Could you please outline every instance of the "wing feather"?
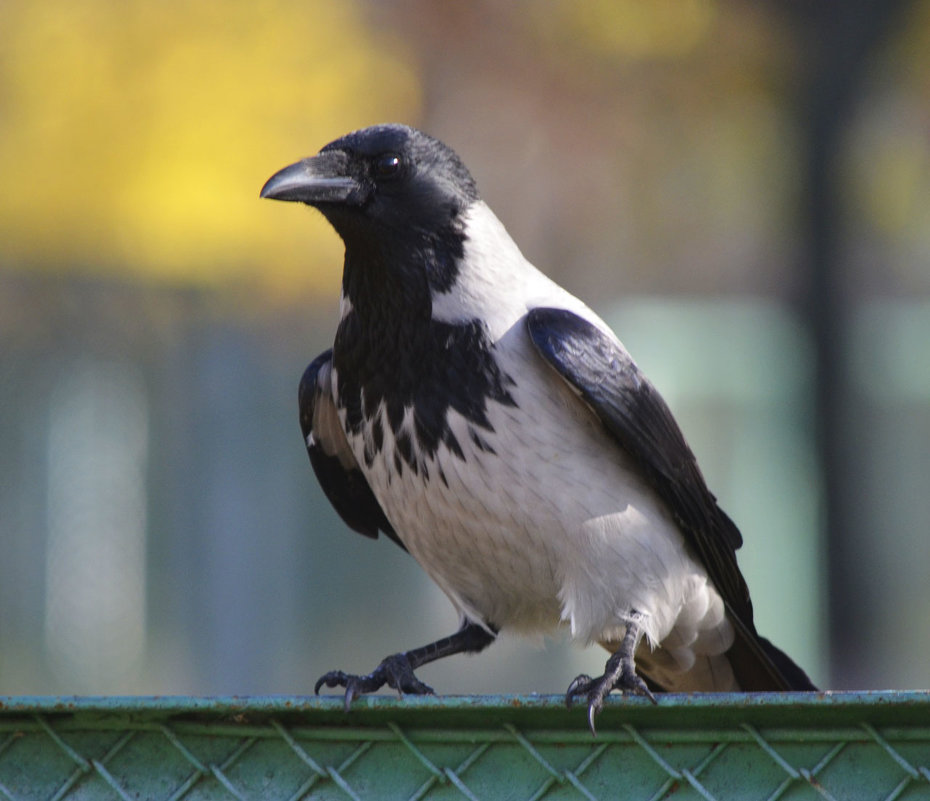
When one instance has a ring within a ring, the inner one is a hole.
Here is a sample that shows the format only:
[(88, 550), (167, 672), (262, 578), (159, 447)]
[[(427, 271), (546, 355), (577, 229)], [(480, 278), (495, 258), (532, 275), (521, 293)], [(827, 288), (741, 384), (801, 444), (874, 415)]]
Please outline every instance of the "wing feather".
[(402, 548), (406, 550), (384, 513), (359, 467), (350, 448), (338, 416), (332, 393), (332, 351), (328, 350), (319, 356), (307, 367), (300, 382), (298, 396), (300, 425), (312, 467), (325, 495), (342, 519), (354, 530), (368, 537), (376, 538), (381, 531)]
[(594, 324), (565, 309), (535, 308), (526, 317), (527, 332), (541, 356), (570, 385), (597, 416), (614, 440), (634, 459), (659, 497), (666, 503), (693, 553), (699, 558), (724, 601), (738, 635), (730, 654), (737, 678), (744, 689), (814, 689), (808, 678), (790, 659), (756, 633), (748, 587), (737, 565), (736, 552), (743, 542), (738, 528), (719, 506), (707, 486), (693, 454), (667, 405), (622, 346)]

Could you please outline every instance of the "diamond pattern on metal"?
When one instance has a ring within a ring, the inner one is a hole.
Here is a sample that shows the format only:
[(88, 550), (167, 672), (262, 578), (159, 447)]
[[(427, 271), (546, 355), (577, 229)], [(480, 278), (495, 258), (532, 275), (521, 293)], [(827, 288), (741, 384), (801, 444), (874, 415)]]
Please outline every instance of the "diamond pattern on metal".
[(565, 710), (557, 697), (363, 699), (347, 716), (336, 698), (0, 698), (0, 798), (12, 801), (87, 799), (202, 801), (209, 799), (353, 799), (458, 799), (597, 800), (618, 799), (760, 799), (794, 801), (807, 799), (899, 801), (930, 800), (930, 692), (907, 693), (663, 696), (656, 707), (636, 699), (613, 698), (599, 720), (598, 736), (590, 736), (584, 714)]

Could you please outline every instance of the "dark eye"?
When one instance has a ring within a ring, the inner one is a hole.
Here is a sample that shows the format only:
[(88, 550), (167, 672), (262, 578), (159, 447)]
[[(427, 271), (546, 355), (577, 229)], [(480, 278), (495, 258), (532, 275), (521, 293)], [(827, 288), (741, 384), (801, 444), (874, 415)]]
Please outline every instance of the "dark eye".
[(372, 171), (373, 177), (380, 179), (385, 179), (397, 177), (401, 174), (403, 167), (403, 162), (400, 156), (395, 153), (386, 153), (377, 157), (373, 162)]

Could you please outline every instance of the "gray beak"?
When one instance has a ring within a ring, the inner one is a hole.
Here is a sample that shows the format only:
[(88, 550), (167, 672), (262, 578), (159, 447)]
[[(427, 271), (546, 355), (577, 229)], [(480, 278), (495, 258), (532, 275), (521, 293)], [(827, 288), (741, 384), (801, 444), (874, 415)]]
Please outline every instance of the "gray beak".
[(304, 159), (280, 170), (267, 180), (260, 192), (261, 198), (301, 202), (311, 205), (322, 203), (342, 203), (358, 197), (361, 186), (357, 181), (345, 174), (348, 161), (346, 154), (337, 150), (323, 152), (313, 157)]

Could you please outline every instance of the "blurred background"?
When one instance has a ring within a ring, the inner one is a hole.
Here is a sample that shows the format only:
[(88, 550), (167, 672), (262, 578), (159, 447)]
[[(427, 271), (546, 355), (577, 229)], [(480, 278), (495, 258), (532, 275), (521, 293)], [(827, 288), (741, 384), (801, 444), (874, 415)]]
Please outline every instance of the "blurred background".
[[(740, 559), (755, 601), (758, 628), (795, 657), (824, 688), (917, 688), (930, 683), (930, 1), (627, 0), (437, 3), (420, 0), (79, 0), (4, 0), (0, 8), (0, 693), (306, 693), (328, 668), (369, 671), (384, 655), (447, 635), (458, 623), (446, 599), (398, 547), (357, 537), (335, 517), (312, 476), (297, 425), (296, 386), (305, 365), (331, 342), (337, 311), (342, 245), (318, 214), (303, 207), (258, 201), (258, 190), (270, 174), (352, 129), (385, 120), (416, 124), (455, 147), (527, 257), (607, 318), (674, 409), (715, 493), (745, 534)], [(478, 657), (457, 657), (420, 671), (441, 692), (562, 692), (578, 670), (601, 671), (605, 654), (558, 641), (536, 644), (508, 639)]]

